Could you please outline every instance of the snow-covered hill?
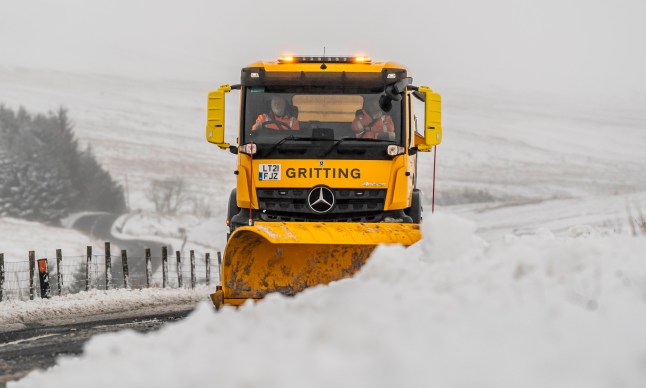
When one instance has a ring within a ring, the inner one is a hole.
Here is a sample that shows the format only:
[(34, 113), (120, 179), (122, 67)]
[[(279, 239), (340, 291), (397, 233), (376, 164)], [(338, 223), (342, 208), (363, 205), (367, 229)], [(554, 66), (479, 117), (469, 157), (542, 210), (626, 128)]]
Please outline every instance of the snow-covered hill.
[[(450, 89), (441, 91), (444, 99), (444, 143), (438, 148), (436, 194), (437, 206), (478, 221), (480, 231), (490, 237), (499, 237), (509, 232), (545, 227), (561, 232), (584, 221), (598, 227), (618, 224), (614, 229), (627, 227), (627, 206), (643, 207), (646, 188), (646, 136), (644, 131), (646, 112), (637, 109), (601, 107), (554, 95)], [(206, 92), (218, 84), (236, 80), (208, 80), (203, 83), (160, 79), (156, 80), (0, 67), (0, 102), (12, 107), (24, 106), (33, 111), (45, 112), (65, 105), (75, 123), (75, 130), (82, 144), (91, 144), (101, 163), (127, 188), (131, 209), (152, 209), (152, 204), (145, 195), (153, 179), (182, 177), (187, 182), (187, 193), (207, 203), (213, 214), (208, 220), (192, 216), (161, 220), (144, 212), (130, 218), (125, 230), (131, 236), (157, 236), (175, 240), (178, 228), (185, 228), (194, 248), (222, 249), (224, 244), (223, 221), (229, 191), (234, 187), (235, 156), (206, 143), (203, 136)], [(40, 244), (18, 237), (35, 235), (32, 225), (12, 223), (13, 233), (0, 239), (0, 251), (12, 257), (22, 257), (28, 250), (45, 248), (44, 255), (52, 255), (55, 248), (82, 249), (85, 244), (68, 248), (65, 242)], [(426, 211), (430, 210), (432, 186), (432, 154), (422, 154), (419, 184), (423, 191)], [(229, 140), (235, 141), (237, 98), (230, 98), (227, 112)], [(47, 240), (56, 235), (48, 228)], [(158, 231), (150, 230), (154, 224), (161, 226)]]
[(143, 195), (153, 179), (183, 177), (189, 186), (188, 190), (193, 194), (213, 200), (228, 192), (228, 186), (215, 184), (214, 174), (220, 182), (234, 183), (232, 171), (235, 161), (233, 157), (225, 158), (224, 152), (218, 153), (204, 141), (205, 111), (206, 94), (212, 85), (208, 79), (203, 84), (163, 80), (151, 80), (120, 77), (7, 68), (0, 68), (0, 102), (12, 108), (23, 106), (31, 112), (45, 112), (62, 106), (69, 109), (69, 114), (75, 125), (74, 130), (83, 145), (91, 145), (101, 163), (111, 172), (115, 179), (128, 188), (131, 208), (150, 208), (151, 204)]
[[(438, 206), (449, 206), (464, 214), (479, 214), (488, 209), (538, 203), (554, 200), (581, 202), (589, 198), (612, 196), (612, 208), (624, 207), (629, 195), (646, 191), (646, 137), (645, 132), (646, 112), (638, 109), (599, 106), (554, 95), (496, 91), (466, 91), (459, 89), (440, 90), (444, 100), (444, 143), (438, 148), (436, 196)], [(220, 83), (236, 80), (206, 80), (202, 83), (183, 81), (141, 79), (0, 67), (0, 101), (11, 107), (25, 106), (31, 110), (44, 111), (63, 105), (69, 109), (78, 136), (83, 144), (91, 144), (99, 159), (127, 189), (131, 209), (150, 209), (152, 205), (145, 195), (152, 179), (183, 177), (189, 194), (207, 203), (215, 214), (212, 219), (222, 219), (229, 191), (234, 187), (235, 156), (204, 142), (205, 98), (208, 90)], [(426, 207), (430, 209), (432, 186), (432, 154), (421, 154), (419, 186), (424, 190)], [(228, 99), (228, 139), (234, 142), (237, 102), (236, 97)], [(212, 245), (219, 248), (221, 241)]]

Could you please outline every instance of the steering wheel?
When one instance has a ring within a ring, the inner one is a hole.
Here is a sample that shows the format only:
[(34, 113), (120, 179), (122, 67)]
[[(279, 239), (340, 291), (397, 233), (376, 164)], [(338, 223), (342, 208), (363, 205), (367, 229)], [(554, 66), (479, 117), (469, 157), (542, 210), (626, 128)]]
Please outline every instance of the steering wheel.
[[(286, 123), (280, 121), (274, 120), (268, 120), (270, 121), (263, 122), (261, 127), (262, 129), (273, 130), (292, 130), (292, 128)], [(271, 125), (269, 124), (273, 124), (278, 128), (269, 128), (268, 125)]]

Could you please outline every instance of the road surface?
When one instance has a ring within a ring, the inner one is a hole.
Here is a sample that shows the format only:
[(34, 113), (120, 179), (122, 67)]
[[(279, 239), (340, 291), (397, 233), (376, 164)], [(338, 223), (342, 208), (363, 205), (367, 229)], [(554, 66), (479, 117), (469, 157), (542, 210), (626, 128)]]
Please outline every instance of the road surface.
[[(112, 228), (114, 223), (121, 215), (107, 213), (92, 213), (80, 217), (73, 223), (72, 227), (96, 239), (110, 242), (127, 251), (128, 255), (129, 273), (145, 273), (145, 249), (150, 247), (152, 256), (152, 269), (154, 273), (161, 265), (161, 251), (163, 246), (167, 246), (169, 257), (174, 257), (173, 249), (170, 244), (164, 244), (158, 241), (131, 239), (122, 239), (115, 237), (112, 233)], [(121, 265), (120, 252), (115, 250), (111, 252), (113, 265), (113, 277), (121, 275)]]
[(179, 311), (143, 316), (135, 318), (115, 318), (51, 327), (37, 327), (9, 332), (0, 332), (0, 388), (5, 388), (7, 382), (19, 379), (35, 369), (44, 369), (54, 365), (57, 357), (61, 355), (76, 355), (82, 353), (84, 343), (94, 335), (104, 333), (115, 332), (125, 329), (130, 329), (140, 332), (146, 332), (160, 329), (165, 323), (185, 318), (193, 309), (185, 309)]

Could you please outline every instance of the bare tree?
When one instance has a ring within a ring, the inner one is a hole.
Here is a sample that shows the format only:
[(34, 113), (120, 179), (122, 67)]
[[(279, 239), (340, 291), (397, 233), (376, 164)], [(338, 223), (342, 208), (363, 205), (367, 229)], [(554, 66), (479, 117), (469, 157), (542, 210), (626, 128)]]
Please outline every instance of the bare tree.
[(201, 196), (193, 196), (189, 199), (192, 205), (193, 214), (199, 217), (205, 217), (207, 218), (213, 216), (213, 211), (209, 199)]
[(146, 196), (155, 206), (155, 212), (175, 215), (181, 207), (187, 200), (187, 197), (185, 191), (185, 183), (183, 178), (177, 177), (162, 179), (155, 179), (151, 181), (151, 185), (146, 192)]

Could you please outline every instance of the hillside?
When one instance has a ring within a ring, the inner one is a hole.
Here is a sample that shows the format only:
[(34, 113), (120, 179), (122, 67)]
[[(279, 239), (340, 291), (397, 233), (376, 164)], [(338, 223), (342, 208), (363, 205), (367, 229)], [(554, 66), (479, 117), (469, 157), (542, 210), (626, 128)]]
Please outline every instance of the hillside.
[[(589, 103), (552, 95), (497, 91), (469, 91), (450, 89), (443, 91), (445, 137), (438, 150), (436, 200), (438, 207), (477, 217), (491, 209), (528, 204), (535, 205), (549, 201), (575, 202), (607, 196), (615, 211), (623, 212), (627, 201), (638, 202), (640, 197), (630, 195), (646, 191), (646, 171), (642, 167), (646, 161), (646, 136), (643, 130), (646, 113), (637, 109), (596, 106)], [(151, 209), (152, 205), (145, 194), (153, 179), (181, 177), (186, 180), (188, 193), (207, 202), (214, 214), (211, 219), (222, 219), (229, 192), (234, 185), (235, 156), (206, 143), (203, 137), (206, 93), (217, 84), (236, 80), (206, 80), (202, 83), (160, 79), (156, 80), (0, 67), (0, 101), (11, 107), (25, 106), (34, 111), (56, 110), (61, 105), (67, 108), (82, 144), (91, 144), (99, 160), (127, 190), (131, 209)], [(424, 190), (426, 209), (430, 208), (432, 185), (432, 153), (421, 156), (419, 185)], [(234, 142), (237, 104), (236, 98), (230, 98), (227, 111), (228, 139)]]

